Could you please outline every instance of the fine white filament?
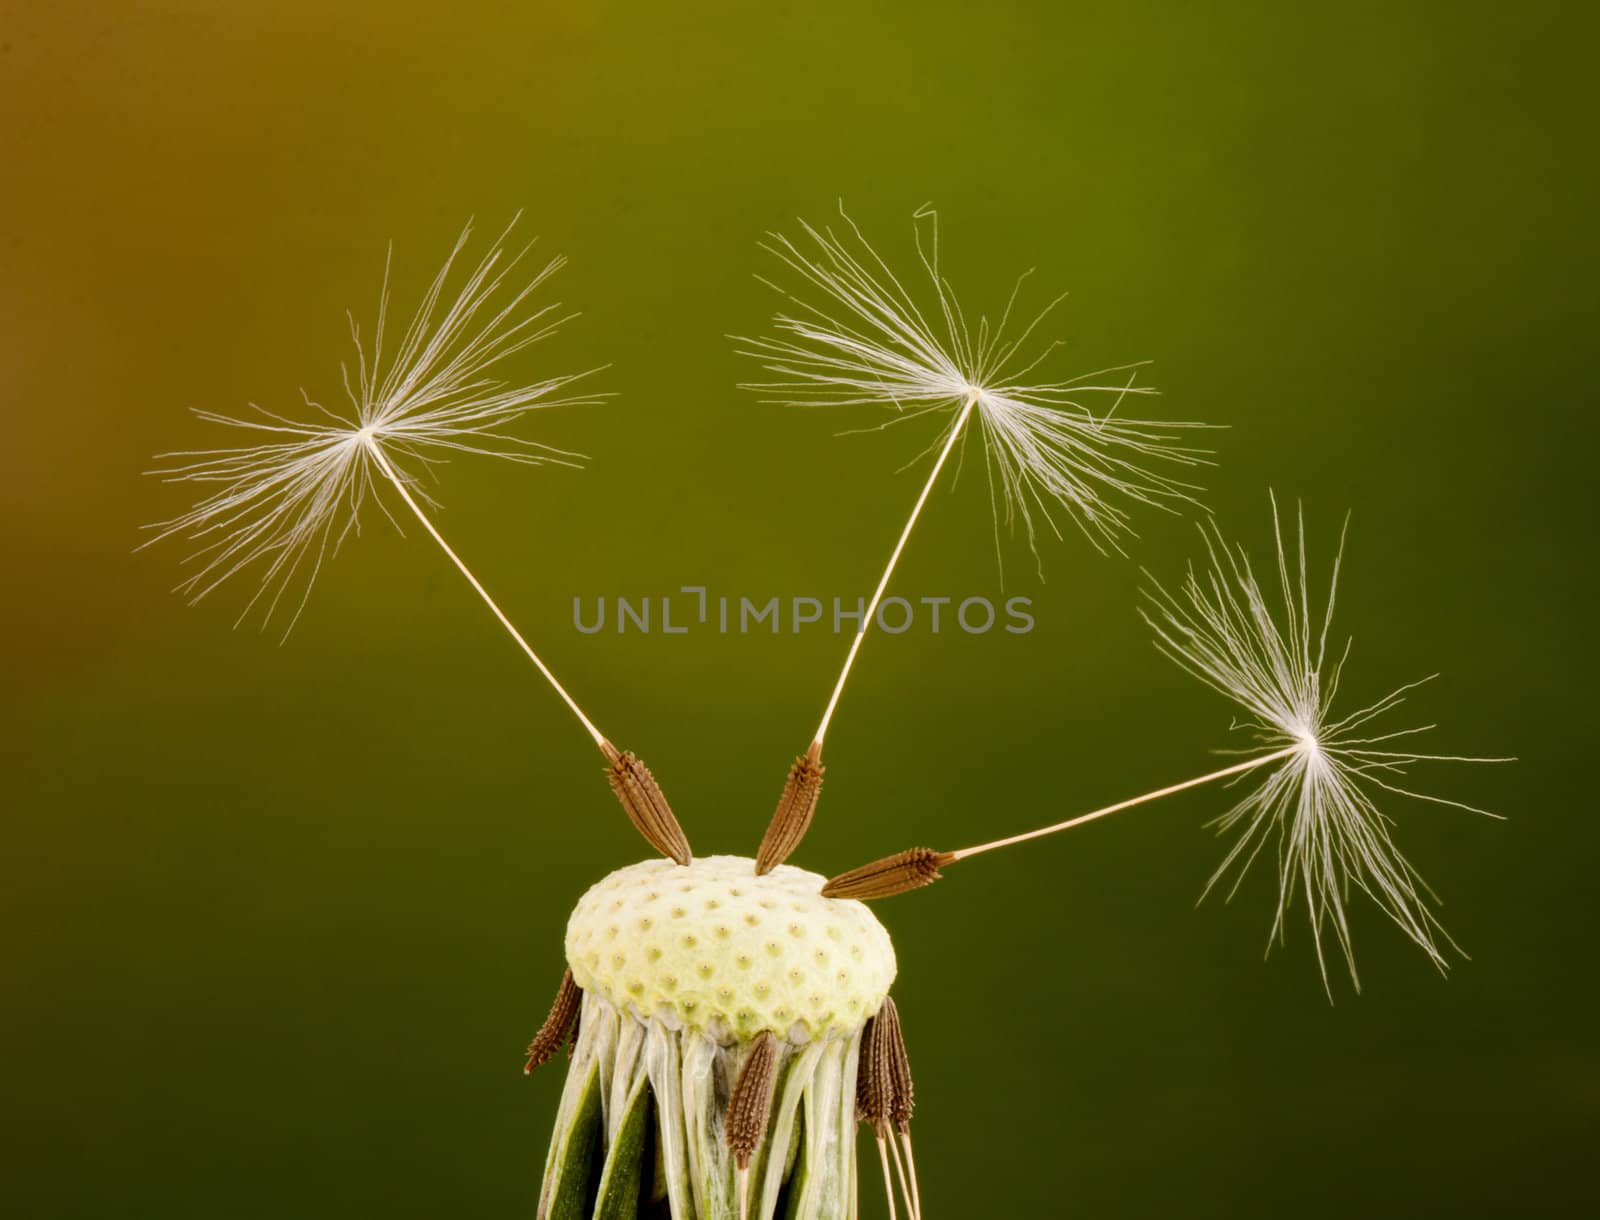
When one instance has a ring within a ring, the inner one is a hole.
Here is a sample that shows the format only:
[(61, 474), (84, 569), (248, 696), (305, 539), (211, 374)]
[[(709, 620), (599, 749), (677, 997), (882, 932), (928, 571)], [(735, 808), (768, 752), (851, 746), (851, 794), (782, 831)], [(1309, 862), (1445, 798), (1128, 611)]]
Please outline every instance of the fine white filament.
[(1130, 502), (1171, 509), (1200, 489), (1168, 472), (1208, 463), (1205, 451), (1182, 444), (1183, 433), (1205, 425), (1128, 419), (1118, 413), (1126, 397), (1155, 392), (1133, 384), (1137, 363), (1058, 381), (1029, 380), (1060, 343), (1033, 344), (1035, 334), (1063, 297), (1056, 297), (1025, 323), (1014, 318), (1025, 274), (1016, 281), (997, 323), (982, 314), (971, 324), (939, 264), (937, 213), (926, 207), (916, 212), (916, 256), (926, 283), (925, 308), (841, 210), (842, 233), (801, 222), (802, 243), (776, 233), (763, 245), (798, 281), (792, 289), (774, 284), (790, 308), (774, 317), (772, 337), (736, 339), (741, 353), (756, 359), (777, 379), (746, 385), (773, 403), (800, 406), (876, 406), (896, 411), (890, 424), (936, 412), (953, 418), (928, 451), (935, 451), (967, 422), (961, 407), (973, 402), (982, 435), (996, 525), (1020, 526), (1033, 547), (1038, 517), (1059, 537), (1058, 516), (1063, 508), (1098, 549), (1114, 549), (1131, 532)]
[(1269, 755), (1253, 762), (1279, 761), (1242, 800), (1215, 822), (1220, 833), (1235, 833), (1235, 841), (1206, 887), (1207, 894), (1231, 875), (1230, 898), (1250, 865), (1270, 842), (1276, 854), (1279, 894), (1269, 940), (1283, 940), (1286, 917), (1297, 895), (1305, 902), (1324, 984), (1329, 984), (1324, 942), (1330, 931), (1359, 990), (1346, 905), (1352, 891), (1365, 892), (1442, 971), (1449, 966), (1442, 945), (1454, 947), (1429, 905), (1434, 895), (1391, 838), (1392, 821), (1375, 803), (1386, 793), (1498, 817), (1460, 802), (1426, 794), (1398, 782), (1414, 764), (1429, 762), (1484, 762), (1508, 760), (1419, 753), (1395, 745), (1435, 726), (1382, 729), (1374, 722), (1401, 704), (1414, 681), (1357, 710), (1341, 715), (1333, 710), (1350, 641), (1333, 653), (1329, 639), (1344, 538), (1332, 566), (1325, 607), (1315, 615), (1309, 585), (1303, 514), (1298, 515), (1295, 554), (1288, 553), (1273, 500), (1277, 599), (1269, 598), (1243, 549), (1225, 542), (1215, 528), (1202, 526), (1209, 561), (1200, 572), (1192, 568), (1175, 593), (1153, 584), (1143, 613), (1166, 656), (1247, 710), (1246, 728)]
[(252, 406), (254, 414), (241, 418), (199, 409), (199, 418), (243, 431), (257, 442), (240, 447), (162, 454), (164, 479), (210, 489), (192, 509), (154, 527), (148, 544), (175, 536), (192, 542), (191, 573), (177, 588), (196, 602), (233, 577), (251, 574), (254, 587), (238, 621), (258, 612), (263, 624), (282, 618), (285, 637), (297, 621), (321, 567), (360, 526), (360, 512), (370, 499), (398, 526), (378, 491), (385, 485), (397, 493), (595, 739), (602, 736), (424, 514), (419, 472), (457, 454), (483, 454), (528, 464), (578, 465), (582, 456), (523, 439), (506, 429), (534, 409), (595, 403), (600, 395), (569, 392), (588, 372), (529, 382), (506, 382), (493, 374), (494, 365), (552, 334), (568, 318), (557, 304), (529, 308), (528, 297), (565, 264), (554, 257), (524, 280), (510, 280), (529, 247), (508, 254), (505, 244), (515, 218), (471, 269), (454, 297), (444, 295), (451, 272), (472, 231), (465, 227), (392, 352), (388, 352), (389, 266), (369, 344), (352, 317), (349, 322), (357, 363), (343, 369), (344, 409), (330, 410), (301, 391), (306, 411), (295, 419)]
[(981, 314), (972, 325), (939, 267), (937, 213), (924, 207), (916, 215), (916, 253), (927, 288), (924, 307), (840, 208), (843, 232), (801, 223), (802, 243), (776, 233), (763, 245), (798, 281), (792, 289), (774, 285), (790, 306), (775, 317), (771, 337), (736, 339), (741, 353), (759, 361), (777, 379), (747, 385), (771, 402), (796, 406), (873, 406), (893, 409), (895, 416), (880, 428), (933, 413), (950, 417), (926, 451), (937, 456), (873, 594), (813, 740), (820, 747), (875, 611), (935, 483), (975, 421), (981, 434), (998, 550), (1000, 526), (1022, 530), (1037, 559), (1037, 522), (1060, 538), (1059, 514), (1064, 510), (1099, 550), (1117, 549), (1132, 531), (1129, 505), (1137, 503), (1171, 510), (1199, 489), (1169, 471), (1207, 463), (1205, 451), (1180, 443), (1184, 432), (1204, 425), (1127, 419), (1118, 413), (1125, 397), (1153, 393), (1134, 384), (1135, 364), (1061, 381), (1028, 380), (1057, 344), (1029, 347), (1038, 328), (1061, 298), (1054, 299), (1025, 324), (1013, 320), (1024, 276), (1017, 281), (996, 324)]

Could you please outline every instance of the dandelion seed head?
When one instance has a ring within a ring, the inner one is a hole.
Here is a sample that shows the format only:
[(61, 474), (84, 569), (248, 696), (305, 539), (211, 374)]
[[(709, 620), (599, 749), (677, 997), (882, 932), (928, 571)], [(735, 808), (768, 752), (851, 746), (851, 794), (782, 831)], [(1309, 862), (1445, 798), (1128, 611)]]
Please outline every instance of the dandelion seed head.
[(1141, 612), (1165, 655), (1250, 713), (1241, 727), (1255, 742), (1250, 752), (1283, 759), (1264, 772), (1249, 772), (1250, 791), (1213, 824), (1234, 842), (1205, 888), (1207, 893), (1226, 882), (1230, 898), (1253, 862), (1270, 844), (1277, 857), (1279, 896), (1268, 942), (1284, 940), (1286, 919), (1297, 898), (1305, 902), (1324, 986), (1328, 986), (1327, 941), (1336, 944), (1359, 991), (1347, 905), (1351, 892), (1365, 892), (1443, 972), (1449, 965), (1445, 950), (1455, 946), (1433, 912), (1433, 893), (1396, 845), (1380, 801), (1397, 796), (1486, 814), (1469, 805), (1428, 794), (1397, 782), (1420, 763), (1505, 761), (1415, 752), (1403, 744), (1433, 725), (1390, 728), (1380, 722), (1427, 678), (1399, 687), (1372, 704), (1342, 715), (1334, 709), (1349, 642), (1335, 652), (1328, 646), (1345, 537), (1341, 538), (1320, 616), (1313, 613), (1303, 514), (1297, 514), (1297, 544), (1287, 549), (1273, 500), (1276, 579), (1264, 588), (1244, 548), (1228, 544), (1214, 526), (1202, 526), (1208, 560), (1173, 592), (1153, 583)]
[(353, 316), (348, 323), (356, 360), (343, 368), (344, 404), (331, 409), (302, 391), (302, 411), (292, 417), (255, 407), (240, 417), (199, 409), (197, 417), (244, 433), (251, 442), (237, 447), (159, 454), (156, 473), (169, 482), (197, 484), (206, 494), (188, 511), (154, 526), (146, 545), (175, 536), (191, 541), (190, 573), (177, 588), (194, 603), (233, 578), (253, 574), (254, 587), (238, 621), (257, 613), (264, 625), (282, 616), (291, 630), (322, 566), (359, 527), (363, 507), (374, 502), (388, 515), (378, 490), (391, 483), (431, 501), (420, 476), (457, 454), (482, 454), (530, 464), (579, 464), (582, 456), (518, 437), (507, 428), (536, 408), (593, 403), (601, 396), (571, 391), (589, 372), (534, 381), (503, 381), (493, 371), (505, 359), (550, 335), (568, 318), (557, 303), (533, 308), (528, 298), (565, 264), (558, 256), (524, 278), (512, 279), (530, 249), (506, 249), (515, 217), (448, 298), (451, 273), (472, 232), (467, 224), (391, 352), (388, 348), (389, 275), (387, 264), (372, 336), (365, 341)]
[(852, 1036), (884, 1000), (898, 969), (890, 936), (865, 903), (820, 896), (822, 876), (784, 864), (758, 877), (749, 857), (709, 856), (681, 865), (661, 858), (614, 871), (582, 896), (569, 921), (566, 942), (567, 961), (580, 987), (645, 1016), (663, 1016), (673, 1024), (710, 1029), (718, 1039), (751, 1039), (764, 1030), (798, 1043), (827, 1036)]
[(1025, 321), (1017, 310), (1028, 272), (1018, 278), (998, 319), (968, 317), (939, 265), (937, 213), (926, 206), (915, 214), (916, 251), (921, 273), (915, 281), (901, 280), (842, 210), (839, 230), (801, 222), (799, 241), (774, 232), (762, 246), (786, 268), (792, 287), (772, 285), (787, 301), (765, 338), (736, 338), (740, 353), (758, 360), (775, 379), (746, 384), (769, 402), (790, 406), (885, 407), (895, 414), (882, 428), (932, 413), (952, 416), (928, 452), (941, 448), (951, 428), (962, 428), (969, 407), (978, 418), (996, 527), (1022, 533), (1035, 553), (1040, 529), (1060, 536), (1063, 510), (1098, 549), (1120, 549), (1120, 541), (1133, 533), (1131, 507), (1138, 504), (1170, 510), (1193, 497), (1200, 488), (1176, 476), (1185, 468), (1209, 464), (1207, 452), (1185, 442), (1186, 434), (1205, 425), (1132, 419), (1121, 412), (1126, 399), (1155, 393), (1135, 382), (1140, 364), (1123, 365), (1056, 382), (1035, 379), (1035, 372), (1060, 343), (1038, 341), (1037, 332), (1063, 298), (1055, 297)]

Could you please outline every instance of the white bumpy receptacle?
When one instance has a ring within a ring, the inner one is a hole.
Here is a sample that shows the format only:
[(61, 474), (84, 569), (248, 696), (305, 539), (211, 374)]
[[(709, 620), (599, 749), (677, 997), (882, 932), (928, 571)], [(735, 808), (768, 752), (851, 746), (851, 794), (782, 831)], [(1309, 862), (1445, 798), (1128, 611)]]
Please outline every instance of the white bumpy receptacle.
[[(634, 1189), (644, 1201), (666, 1199), (676, 1220), (720, 1220), (739, 1216), (737, 1174), (723, 1131), (729, 1093), (754, 1039), (768, 1030), (778, 1037), (776, 1074), (766, 1136), (750, 1166), (749, 1215), (757, 1219), (782, 1214), (795, 1220), (847, 1220), (856, 1195), (855, 1081), (862, 1029), (879, 1008), (895, 976), (895, 957), (888, 933), (863, 903), (821, 897), (824, 877), (784, 865), (759, 878), (749, 858), (720, 856), (679, 864), (655, 859), (613, 872), (583, 895), (569, 921), (565, 948), (574, 979), (584, 993), (578, 1039), (561, 1102), (541, 1195), (540, 1216), (604, 1214)], [(598, 1184), (599, 1199), (570, 1210), (582, 1192), (579, 1174)], [(653, 1151), (654, 1166), (637, 1163)]]

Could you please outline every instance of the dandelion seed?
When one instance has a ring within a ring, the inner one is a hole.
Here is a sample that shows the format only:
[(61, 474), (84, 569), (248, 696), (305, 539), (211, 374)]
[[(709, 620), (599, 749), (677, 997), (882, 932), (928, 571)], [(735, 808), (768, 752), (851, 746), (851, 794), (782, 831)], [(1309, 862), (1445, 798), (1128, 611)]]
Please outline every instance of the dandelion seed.
[[(996, 324), (983, 315), (971, 326), (938, 262), (937, 213), (927, 206), (916, 213), (916, 250), (932, 303), (926, 310), (840, 208), (844, 233), (801, 223), (804, 247), (777, 233), (763, 246), (800, 281), (794, 290), (777, 287), (795, 310), (776, 315), (774, 338), (736, 338), (741, 353), (756, 359), (779, 379), (746, 386), (769, 396), (765, 401), (796, 406), (881, 406), (895, 410), (891, 424), (933, 413), (952, 416), (928, 451), (937, 455), (867, 605), (806, 756), (819, 775), (823, 742), (868, 629), (933, 488), (974, 417), (982, 436), (998, 545), (1000, 525), (1021, 526), (1037, 559), (1036, 515), (1060, 538), (1057, 514), (1064, 509), (1099, 550), (1116, 549), (1131, 531), (1130, 503), (1171, 509), (1200, 490), (1170, 472), (1209, 463), (1205, 451), (1179, 443), (1184, 433), (1204, 425), (1130, 419), (1118, 413), (1125, 398), (1153, 392), (1134, 385), (1135, 364), (1057, 382), (1027, 381), (1058, 344), (1029, 347), (1060, 296), (1025, 323), (1013, 322), (1025, 274), (1016, 284)], [(806, 804), (797, 803), (795, 777), (791, 774), (758, 857), (762, 868), (773, 866), (797, 846), (810, 821), (821, 784), (805, 789)]]
[(802, 243), (774, 233), (764, 245), (800, 282), (794, 289), (778, 287), (794, 309), (774, 318), (775, 337), (738, 339), (741, 353), (756, 359), (778, 379), (747, 385), (773, 403), (801, 406), (880, 406), (897, 412), (891, 424), (931, 413), (953, 414), (943, 438), (959, 437), (974, 414), (983, 434), (997, 525), (1020, 526), (1034, 551), (1040, 523), (1060, 537), (1058, 517), (1063, 508), (1098, 549), (1115, 549), (1132, 530), (1129, 503), (1169, 509), (1200, 490), (1169, 472), (1206, 463), (1205, 451), (1182, 444), (1183, 433), (1204, 425), (1125, 418), (1120, 412), (1125, 398), (1155, 393), (1134, 383), (1138, 363), (1053, 382), (1028, 380), (1060, 342), (1031, 346), (1039, 328), (1064, 297), (1056, 297), (1025, 323), (1014, 319), (1026, 274), (1017, 281), (997, 323), (982, 316), (971, 326), (939, 264), (937, 213), (926, 206), (917, 213), (916, 252), (928, 290), (924, 307), (840, 208), (844, 232), (801, 223)]
[(556, 304), (525, 310), (528, 297), (565, 264), (554, 257), (512, 291), (507, 282), (528, 251), (506, 252), (508, 229), (488, 249), (452, 300), (440, 307), (451, 272), (472, 231), (469, 224), (436, 275), (393, 354), (386, 350), (389, 302), (387, 265), (371, 342), (365, 344), (353, 316), (349, 328), (356, 350), (356, 368), (344, 367), (345, 408), (335, 411), (301, 393), (306, 411), (296, 419), (252, 406), (253, 415), (235, 416), (199, 410), (198, 418), (242, 431), (259, 442), (241, 447), (162, 454), (158, 473), (168, 481), (214, 487), (193, 509), (155, 527), (152, 542), (179, 536), (196, 544), (189, 561), (194, 570), (178, 589), (197, 602), (225, 582), (255, 570), (255, 587), (239, 621), (259, 610), (264, 623), (287, 612), (286, 635), (299, 615), (321, 566), (359, 526), (361, 510), (384, 483), (428, 499), (418, 482), (418, 471), (457, 453), (487, 454), (525, 463), (577, 464), (582, 456), (518, 437), (505, 429), (533, 409), (595, 403), (600, 395), (568, 392), (586, 373), (513, 384), (494, 378), (490, 371), (503, 360), (552, 334), (567, 318)]
[[(1255, 788), (1212, 825), (1238, 837), (1205, 888), (1208, 893), (1233, 874), (1229, 895), (1269, 842), (1277, 849), (1279, 895), (1268, 942), (1284, 940), (1286, 919), (1298, 895), (1306, 903), (1319, 969), (1329, 990), (1325, 938), (1331, 933), (1359, 990), (1346, 904), (1352, 890), (1366, 893), (1442, 971), (1449, 967), (1443, 946), (1455, 947), (1429, 905), (1432, 893), (1392, 839), (1391, 820), (1376, 803), (1386, 796), (1404, 797), (1499, 818), (1485, 810), (1397, 783), (1416, 764), (1432, 762), (1503, 762), (1511, 759), (1421, 753), (1394, 746), (1436, 726), (1381, 728), (1377, 723), (1429, 677), (1407, 684), (1366, 706), (1341, 716), (1333, 710), (1350, 641), (1334, 657), (1328, 647), (1344, 540), (1342, 534), (1320, 620), (1313, 615), (1303, 517), (1298, 518), (1294, 563), (1286, 549), (1273, 500), (1279, 606), (1272, 604), (1243, 549), (1226, 543), (1214, 526), (1201, 526), (1209, 557), (1203, 573), (1192, 569), (1175, 594), (1153, 583), (1141, 612), (1165, 655), (1249, 712), (1244, 728), (1256, 743), (1245, 761), (1048, 826), (952, 852), (901, 853), (839, 875), (823, 892), (889, 896), (932, 883), (939, 873), (904, 875), (896, 863), (917, 853), (945, 867), (984, 853), (1051, 835), (1218, 780), (1255, 780)], [(854, 878), (884, 879), (869, 892), (857, 888)]]
[(1287, 553), (1274, 499), (1275, 563), (1280, 604), (1273, 607), (1242, 547), (1229, 546), (1213, 527), (1205, 531), (1209, 560), (1203, 572), (1191, 571), (1175, 594), (1155, 584), (1144, 613), (1165, 655), (1249, 712), (1247, 730), (1278, 765), (1214, 825), (1238, 837), (1207, 885), (1207, 893), (1233, 874), (1229, 895), (1268, 842), (1277, 849), (1279, 896), (1272, 924), (1273, 939), (1283, 941), (1286, 919), (1297, 895), (1304, 900), (1324, 983), (1328, 984), (1325, 938), (1330, 931), (1359, 990), (1346, 903), (1351, 890), (1365, 892), (1442, 971), (1449, 967), (1443, 947), (1454, 946), (1430, 906), (1431, 891), (1391, 837), (1392, 822), (1376, 802), (1397, 796), (1498, 817), (1468, 804), (1428, 794), (1397, 781), (1419, 763), (1510, 761), (1417, 752), (1398, 745), (1435, 726), (1380, 727), (1379, 720), (1402, 705), (1408, 692), (1432, 678), (1403, 685), (1369, 705), (1341, 715), (1334, 708), (1350, 642), (1331, 652), (1329, 643), (1344, 537), (1334, 560), (1320, 623), (1314, 622), (1303, 514), (1297, 514), (1295, 554)]
[(426, 292), (392, 356), (385, 349), (389, 302), (387, 265), (370, 346), (351, 317), (349, 325), (357, 356), (354, 374), (343, 365), (347, 411), (339, 415), (301, 393), (311, 418), (296, 420), (256, 408), (256, 417), (237, 418), (199, 410), (200, 418), (267, 439), (245, 447), (163, 454), (170, 464), (155, 471), (168, 481), (216, 487), (188, 511), (156, 527), (145, 545), (179, 536), (197, 545), (188, 562), (196, 569), (178, 588), (196, 603), (229, 579), (253, 570), (257, 583), (238, 621), (260, 608), (264, 624), (287, 609), (286, 637), (300, 615), (321, 566), (359, 526), (361, 508), (372, 500), (399, 529), (378, 491), (387, 487), (410, 510), (612, 763), (613, 787), (625, 810), (653, 845), (686, 862), (689, 844), (647, 767), (608, 741), (446, 540), (418, 501), (433, 502), (420, 485), (418, 473), (460, 452), (499, 457), (527, 464), (577, 464), (583, 456), (534, 442), (506, 430), (535, 409), (596, 404), (604, 395), (568, 391), (596, 370), (530, 382), (505, 382), (492, 373), (503, 360), (552, 334), (571, 317), (555, 304), (526, 308), (530, 296), (566, 262), (555, 257), (517, 286), (510, 279), (530, 247), (508, 254), (505, 243), (518, 218), (514, 218), (467, 275), (453, 299), (442, 305), (453, 267), (472, 233), (468, 224)]

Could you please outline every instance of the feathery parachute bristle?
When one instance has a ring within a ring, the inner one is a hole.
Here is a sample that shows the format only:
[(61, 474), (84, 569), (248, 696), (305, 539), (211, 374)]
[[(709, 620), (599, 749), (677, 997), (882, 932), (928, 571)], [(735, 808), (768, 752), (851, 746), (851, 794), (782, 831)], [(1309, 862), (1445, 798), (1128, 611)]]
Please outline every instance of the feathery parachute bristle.
[(1393, 748), (1391, 743), (1429, 730), (1433, 725), (1377, 731), (1372, 723), (1401, 704), (1415, 681), (1358, 710), (1339, 717), (1333, 710), (1350, 642), (1333, 655), (1329, 640), (1344, 539), (1342, 533), (1319, 622), (1312, 609), (1303, 513), (1297, 519), (1297, 553), (1291, 561), (1273, 500), (1278, 598), (1268, 598), (1244, 549), (1226, 543), (1214, 526), (1200, 526), (1209, 552), (1206, 567), (1189, 575), (1175, 593), (1152, 583), (1142, 615), (1155, 633), (1158, 647), (1180, 666), (1244, 708), (1251, 715), (1246, 727), (1261, 748), (1285, 754), (1241, 801), (1214, 823), (1221, 833), (1235, 832), (1235, 842), (1206, 886), (1207, 893), (1233, 874), (1229, 897), (1256, 857), (1272, 842), (1277, 855), (1279, 896), (1270, 938), (1281, 942), (1296, 894), (1304, 897), (1324, 985), (1328, 985), (1325, 938), (1330, 930), (1359, 990), (1346, 906), (1351, 889), (1365, 892), (1442, 971), (1449, 967), (1444, 947), (1455, 947), (1429, 905), (1432, 893), (1391, 837), (1391, 821), (1375, 803), (1385, 793), (1496, 816), (1471, 806), (1423, 793), (1394, 782), (1413, 764), (1438, 761), (1483, 762), (1510, 760), (1427, 754)]
[(153, 471), (168, 480), (214, 488), (190, 510), (157, 526), (146, 544), (176, 536), (193, 542), (192, 573), (178, 588), (195, 602), (234, 576), (254, 569), (257, 583), (239, 621), (259, 610), (263, 623), (286, 611), (291, 630), (321, 566), (358, 527), (361, 510), (389, 478), (384, 463), (416, 491), (420, 469), (459, 453), (485, 454), (527, 463), (579, 464), (582, 456), (526, 440), (505, 429), (534, 408), (594, 403), (600, 395), (566, 393), (585, 373), (530, 382), (507, 382), (490, 375), (493, 366), (553, 333), (567, 318), (556, 304), (527, 308), (528, 297), (565, 264), (558, 256), (518, 285), (509, 279), (528, 251), (506, 252), (511, 225), (492, 243), (451, 300), (444, 295), (454, 265), (471, 235), (469, 223), (434, 279), (392, 354), (385, 349), (389, 295), (387, 265), (372, 340), (365, 344), (353, 318), (349, 325), (357, 356), (355, 369), (344, 368), (345, 409), (332, 411), (303, 393), (303, 417), (291, 418), (252, 406), (253, 415), (238, 417), (197, 410), (199, 418), (240, 430), (260, 442), (236, 448), (166, 453), (158, 459), (171, 463)]
[(955, 413), (949, 428), (965, 425), (964, 403), (976, 402), (997, 526), (1020, 528), (1033, 547), (1039, 518), (1058, 537), (1057, 513), (1063, 508), (1098, 549), (1115, 549), (1132, 530), (1128, 504), (1167, 508), (1190, 501), (1199, 488), (1174, 476), (1173, 469), (1210, 463), (1206, 451), (1182, 443), (1183, 433), (1206, 425), (1126, 419), (1117, 413), (1126, 397), (1154, 392), (1134, 384), (1136, 364), (1055, 382), (1029, 382), (1032, 372), (1058, 344), (1029, 348), (1035, 332), (1061, 298), (1054, 299), (1026, 324), (1014, 324), (1020, 278), (996, 324), (983, 315), (971, 326), (938, 262), (937, 214), (927, 207), (917, 212), (917, 254), (930, 291), (926, 310), (841, 210), (844, 232), (801, 223), (802, 243), (774, 233), (764, 245), (800, 282), (794, 291), (774, 285), (794, 307), (775, 316), (773, 337), (736, 339), (741, 353), (757, 360), (777, 379), (746, 385), (774, 403), (804, 406), (883, 406), (898, 412), (890, 424), (932, 412)]

